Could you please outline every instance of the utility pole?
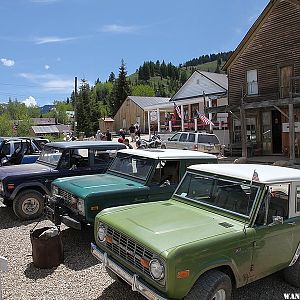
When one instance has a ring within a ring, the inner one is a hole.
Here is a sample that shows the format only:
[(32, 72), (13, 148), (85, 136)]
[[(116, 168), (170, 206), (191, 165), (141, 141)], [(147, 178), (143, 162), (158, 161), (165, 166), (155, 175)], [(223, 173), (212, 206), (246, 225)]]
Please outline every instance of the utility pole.
[(77, 114), (76, 110), (77, 102), (77, 77), (75, 77), (74, 80), (74, 133), (77, 129)]

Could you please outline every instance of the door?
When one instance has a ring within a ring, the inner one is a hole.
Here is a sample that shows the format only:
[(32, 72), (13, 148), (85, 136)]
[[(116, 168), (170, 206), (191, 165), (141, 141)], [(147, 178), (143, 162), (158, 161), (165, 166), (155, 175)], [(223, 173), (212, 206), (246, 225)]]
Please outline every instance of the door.
[(177, 148), (179, 143), (179, 139), (181, 135), (181, 133), (178, 133), (176, 134), (169, 139), (168, 140), (166, 143), (167, 147), (168, 148), (172, 149), (176, 149)]
[(280, 68), (280, 98), (287, 98), (289, 97), (290, 87), (290, 79), (293, 75), (293, 66), (284, 66)]
[(281, 113), (277, 110), (273, 110), (272, 113), (272, 149), (274, 154), (277, 153), (282, 153), (282, 130)]
[(154, 173), (153, 173), (152, 177), (149, 181), (148, 186), (150, 187), (149, 196), (149, 200), (151, 201), (166, 200), (170, 198), (174, 192), (179, 182), (180, 178), (179, 172), (180, 170), (180, 161), (174, 161), (168, 160), (164, 161), (158, 162), (157, 166)]
[(272, 152), (272, 131), (271, 112), (269, 111), (262, 113), (262, 139), (263, 153), (264, 155), (273, 153)]
[[(295, 251), (295, 242), (294, 235), (295, 223), (289, 212), (290, 190), (290, 185), (285, 183), (270, 186), (270, 191), (262, 203), (257, 217), (255, 229), (255, 237), (253, 247), (253, 255), (251, 277), (251, 281), (258, 279), (278, 271), (287, 266), (288, 266)], [(282, 218), (281, 222), (274, 222), (273, 217)]]

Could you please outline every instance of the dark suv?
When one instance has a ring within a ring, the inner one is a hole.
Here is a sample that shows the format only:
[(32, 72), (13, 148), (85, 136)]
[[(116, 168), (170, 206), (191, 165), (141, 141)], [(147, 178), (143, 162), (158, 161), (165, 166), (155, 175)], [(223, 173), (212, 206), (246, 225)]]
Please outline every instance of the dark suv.
[(115, 156), (117, 150), (127, 148), (124, 144), (114, 142), (86, 141), (77, 141), (75, 142), (59, 142), (46, 144), (39, 157), (36, 163), (24, 165), (8, 166), (0, 168), (0, 195), (3, 199), (4, 204), (9, 206), (12, 205), (15, 213), (19, 218), (24, 220), (37, 218), (42, 215), (44, 208), (44, 195), (50, 194), (51, 182), (56, 178), (100, 173), (104, 173), (107, 169), (111, 161)]

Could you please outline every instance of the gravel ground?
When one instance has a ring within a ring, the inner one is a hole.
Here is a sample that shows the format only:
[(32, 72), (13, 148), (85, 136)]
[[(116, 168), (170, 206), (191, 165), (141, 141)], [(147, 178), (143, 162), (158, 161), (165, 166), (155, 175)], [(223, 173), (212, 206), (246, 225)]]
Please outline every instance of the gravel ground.
[[(136, 293), (132, 292), (129, 286), (115, 282), (102, 270), (101, 265), (90, 253), (90, 243), (93, 239), (93, 229), (89, 227), (80, 232), (66, 227), (62, 227), (62, 237), (64, 248), (65, 259), (63, 264), (56, 268), (50, 269), (39, 269), (35, 268), (32, 262), (30, 237), (29, 233), (36, 223), (31, 221), (23, 222), (18, 221), (11, 208), (2, 206), (0, 201), (0, 255), (6, 257), (9, 262), (9, 272), (1, 275), (1, 279), (3, 286), (3, 300), (57, 300), (98, 300), (119, 299), (142, 300), (144, 298)], [(248, 300), (259, 299), (284, 299), (283, 293), (295, 293), (300, 291), (292, 287), (284, 282), (280, 274), (276, 274), (242, 288), (234, 292), (233, 300), (242, 299)], [(49, 221), (43, 220), (37, 228), (49, 225)]]

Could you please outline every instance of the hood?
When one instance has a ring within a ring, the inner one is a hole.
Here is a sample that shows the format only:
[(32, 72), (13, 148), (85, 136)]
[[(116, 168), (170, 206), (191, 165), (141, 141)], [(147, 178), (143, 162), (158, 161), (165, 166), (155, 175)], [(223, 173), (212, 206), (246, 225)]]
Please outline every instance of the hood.
[[(139, 240), (143, 244), (158, 253), (192, 242), (203, 240), (241, 230), (244, 226), (240, 222), (191, 205), (174, 200), (144, 204), (140, 205), (133, 205), (105, 210), (97, 216), (97, 223), (99, 220), (121, 231), (135, 240)], [(225, 222), (233, 226), (230, 227), (219, 225)]]
[(32, 175), (36, 173), (38, 174), (50, 172), (52, 169), (51, 167), (47, 166), (37, 163), (34, 163), (30, 164), (26, 164), (16, 165), (6, 166), (0, 167), (0, 178), (1, 180), (7, 177), (16, 175), (19, 176)]
[(69, 192), (79, 197), (80, 198), (84, 198), (92, 194), (94, 196), (97, 194), (102, 194), (107, 193), (110, 195), (117, 192), (119, 194), (128, 191), (147, 188), (141, 183), (120, 177), (108, 174), (96, 174), (98, 175), (93, 175), (77, 176), (69, 178), (61, 178), (54, 181), (53, 184), (64, 190)]

